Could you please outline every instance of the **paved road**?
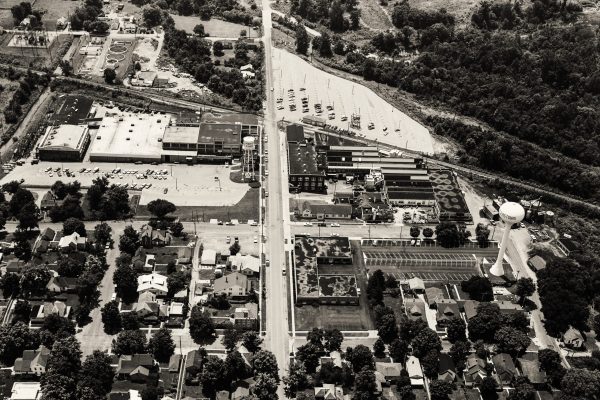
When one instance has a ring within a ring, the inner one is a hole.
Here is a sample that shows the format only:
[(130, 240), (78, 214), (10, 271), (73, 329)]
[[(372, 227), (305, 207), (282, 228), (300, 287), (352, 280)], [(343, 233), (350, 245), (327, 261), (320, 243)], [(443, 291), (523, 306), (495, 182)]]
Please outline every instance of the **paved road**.
[[(266, 230), (268, 254), (270, 265), (266, 273), (266, 310), (267, 314), (266, 327), (266, 345), (274, 354), (278, 362), (280, 377), (284, 376), (287, 370), (289, 342), (287, 308), (287, 294), (284, 277), (282, 271), (286, 264), (285, 256), (284, 227), (286, 223), (285, 218), (289, 221), (288, 202), (286, 201), (287, 189), (284, 193), (283, 187), (287, 187), (287, 176), (283, 173), (286, 169), (287, 152), (285, 144), (285, 134), (280, 138), (275, 119), (275, 104), (274, 95), (271, 89), (274, 81), (273, 77), (271, 32), (272, 28), (270, 0), (262, 0), (262, 17), (263, 23), (267, 96), (264, 126), (266, 135), (268, 135), (268, 149), (272, 157), (269, 164), (268, 188), (270, 195), (267, 199), (267, 223)], [(278, 390), (279, 398), (285, 398), (281, 384)]]

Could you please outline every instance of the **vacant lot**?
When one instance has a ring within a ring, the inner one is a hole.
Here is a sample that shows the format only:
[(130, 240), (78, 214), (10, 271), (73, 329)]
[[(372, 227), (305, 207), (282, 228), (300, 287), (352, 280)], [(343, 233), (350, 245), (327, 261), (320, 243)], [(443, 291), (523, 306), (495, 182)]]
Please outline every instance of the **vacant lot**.
[(79, 2), (68, 0), (36, 0), (33, 6), (34, 10), (41, 10), (45, 12), (43, 19), (44, 25), (48, 30), (52, 30), (56, 29), (56, 23), (57, 19), (63, 17), (68, 18), (80, 4)]
[(361, 312), (361, 308), (367, 307), (365, 305), (359, 306), (321, 305), (317, 307), (311, 305), (295, 306), (295, 312), (296, 330), (301, 331), (308, 331), (315, 327), (319, 327), (323, 329), (329, 329), (336, 328), (345, 331), (356, 331), (373, 329), (373, 325), (364, 312)]
[(175, 22), (176, 28), (184, 30), (189, 33), (193, 33), (194, 27), (199, 24), (203, 25), (206, 33), (208, 33), (211, 37), (237, 39), (243, 29), (246, 33), (247, 37), (254, 38), (258, 37), (258, 32), (249, 27), (239, 24), (229, 22), (213, 18), (207, 21), (202, 20), (196, 16), (183, 16), (172, 14), (171, 15)]

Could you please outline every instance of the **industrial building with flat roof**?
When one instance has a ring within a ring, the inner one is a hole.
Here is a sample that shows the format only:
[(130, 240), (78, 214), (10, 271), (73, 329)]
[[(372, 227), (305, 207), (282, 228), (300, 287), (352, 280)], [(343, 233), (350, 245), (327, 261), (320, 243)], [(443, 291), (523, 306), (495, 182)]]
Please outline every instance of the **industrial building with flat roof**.
[(219, 114), (213, 113), (204, 113), (201, 118), (202, 122), (209, 124), (232, 124), (239, 125), (241, 129), (241, 135), (245, 136), (249, 135), (256, 136), (260, 133), (260, 124), (257, 116), (252, 114), (242, 113), (238, 114), (234, 113)]
[(325, 181), (325, 174), (323, 162), (321, 161), (322, 157), (318, 154), (314, 145), (310, 143), (288, 143), (288, 174), (290, 190), (313, 192), (323, 192), (326, 190)]
[(40, 143), (37, 148), (37, 158), (44, 161), (80, 161), (82, 160), (90, 142), (90, 136), (88, 127), (83, 125), (78, 125), (65, 124), (58, 126), (48, 126), (44, 135)]
[[(238, 124), (223, 123), (219, 124), (202, 123), (198, 126), (169, 126), (165, 128), (164, 134), (162, 140), (163, 149), (169, 151), (194, 151), (193, 157), (195, 161), (208, 160), (231, 160), (232, 158), (241, 156), (241, 135), (242, 127)], [(170, 154), (165, 154), (164, 161), (167, 162), (173, 161)]]
[(58, 105), (54, 107), (54, 113), (49, 118), (49, 122), (54, 125), (59, 125), (63, 124), (76, 125), (84, 123), (87, 118), (93, 113), (93, 100), (88, 97), (73, 95), (67, 95), (60, 97), (59, 96)]

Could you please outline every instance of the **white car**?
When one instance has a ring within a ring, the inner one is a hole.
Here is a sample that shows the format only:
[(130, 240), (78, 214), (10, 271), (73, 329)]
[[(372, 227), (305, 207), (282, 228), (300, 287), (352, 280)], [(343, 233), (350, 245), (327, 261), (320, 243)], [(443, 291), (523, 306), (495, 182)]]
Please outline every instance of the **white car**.
[(338, 223), (331, 223), (330, 226), (333, 227), (340, 227), (340, 224)]
[(314, 225), (310, 222), (306, 222), (305, 221), (304, 226), (311, 227)]

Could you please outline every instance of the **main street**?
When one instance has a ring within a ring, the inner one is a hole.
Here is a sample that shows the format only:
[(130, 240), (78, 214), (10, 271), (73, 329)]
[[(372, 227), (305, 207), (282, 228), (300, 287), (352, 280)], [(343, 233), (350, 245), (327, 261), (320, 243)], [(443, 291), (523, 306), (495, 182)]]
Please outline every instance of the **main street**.
[[(268, 137), (268, 149), (271, 156), (269, 164), (268, 190), (270, 195), (267, 199), (267, 216), (266, 220), (267, 256), (270, 261), (270, 266), (266, 271), (266, 345), (270, 351), (274, 353), (278, 363), (280, 377), (284, 376), (287, 370), (289, 342), (288, 327), (287, 302), (287, 293), (282, 269), (286, 268), (285, 245), (286, 230), (289, 230), (289, 214), (287, 210), (287, 177), (284, 173), (287, 167), (287, 156), (285, 142), (285, 135), (280, 137), (275, 118), (275, 107), (274, 94), (271, 90), (274, 84), (272, 58), (271, 32), (272, 28), (270, 0), (262, 0), (263, 37), (265, 54), (266, 106), (264, 124), (265, 133)], [(285, 398), (281, 384), (278, 391), (279, 398)]]

